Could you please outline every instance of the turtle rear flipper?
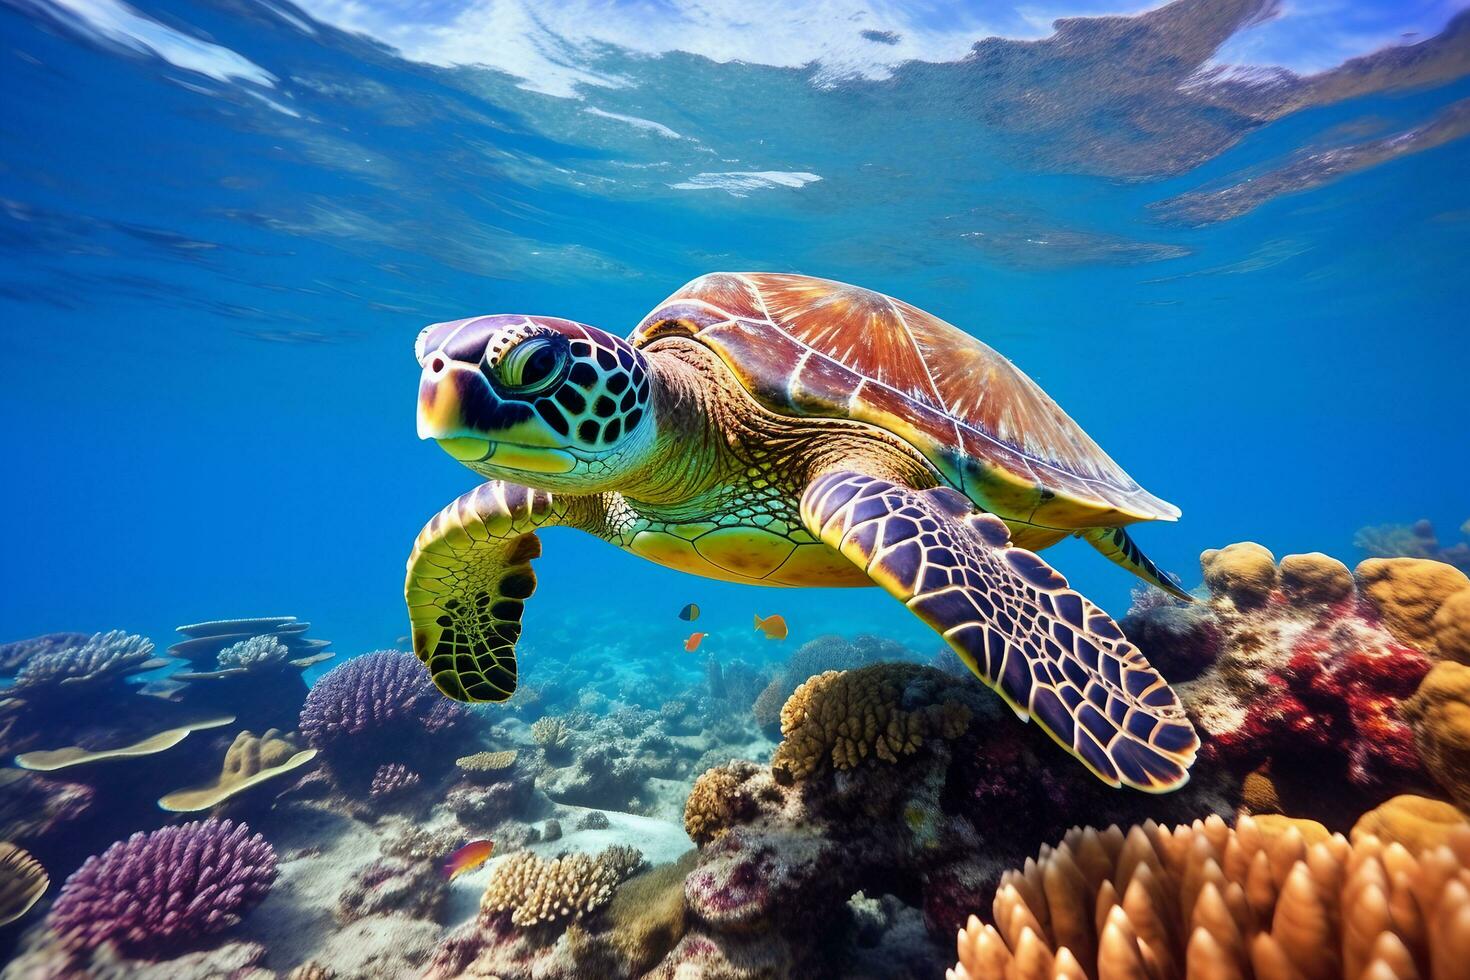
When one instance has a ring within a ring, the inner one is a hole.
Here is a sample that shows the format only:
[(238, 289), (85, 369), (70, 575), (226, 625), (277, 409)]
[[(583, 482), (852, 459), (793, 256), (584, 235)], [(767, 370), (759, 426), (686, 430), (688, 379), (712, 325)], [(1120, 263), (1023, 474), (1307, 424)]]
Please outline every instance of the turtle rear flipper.
[(1024, 720), (1031, 718), (1105, 782), (1159, 793), (1186, 783), (1199, 741), (1174, 692), (1105, 613), (1068, 586), (1066, 579), (1032, 552), (1012, 546), (1003, 520), (980, 512), (961, 494), (947, 487), (922, 491), (863, 474), (841, 471), (816, 478), (801, 498), (801, 517), (811, 533), (855, 563), (943, 637), (971, 671), (996, 690)]
[(519, 637), (524, 603), (535, 590), (536, 578), (530, 562), (542, 552), (534, 529), (562, 522), (567, 507), (548, 493), (494, 480), (463, 495), (444, 508), (420, 532), (408, 562), (405, 595), (410, 614), (414, 652), (425, 663), (437, 688), (452, 699), (469, 702), (504, 701), (512, 695), (517, 683), (516, 644)]
[(1197, 601), (1176, 582), (1162, 572), (1135, 543), (1125, 529), (1118, 527), (1106, 527), (1086, 530), (1078, 534), (1104, 556), (1149, 584), (1180, 600), (1192, 603)]

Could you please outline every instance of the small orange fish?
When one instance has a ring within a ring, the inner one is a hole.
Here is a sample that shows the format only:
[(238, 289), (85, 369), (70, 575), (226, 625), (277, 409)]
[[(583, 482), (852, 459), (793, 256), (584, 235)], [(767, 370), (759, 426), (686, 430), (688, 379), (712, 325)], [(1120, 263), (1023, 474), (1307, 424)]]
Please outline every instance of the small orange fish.
[(686, 652), (694, 652), (699, 646), (702, 641), (709, 634), (702, 632), (693, 632), (684, 643), (684, 648)]
[(763, 619), (760, 615), (754, 614), (754, 628), (763, 633), (769, 640), (785, 640), (788, 635), (788, 627), (783, 617), (777, 613)]
[(443, 867), (444, 874), (448, 880), (452, 881), (462, 874), (474, 871), (483, 865), (493, 853), (494, 847), (493, 840), (481, 839), (466, 844), (450, 855)]

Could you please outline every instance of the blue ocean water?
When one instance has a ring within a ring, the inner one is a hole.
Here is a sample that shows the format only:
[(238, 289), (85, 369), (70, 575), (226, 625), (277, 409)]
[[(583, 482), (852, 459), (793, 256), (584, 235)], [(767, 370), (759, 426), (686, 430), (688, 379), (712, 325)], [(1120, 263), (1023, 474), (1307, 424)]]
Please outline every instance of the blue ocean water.
[[(774, 32), (764, 62), (759, 29), (681, 48), (674, 10), (606, 4), (607, 35), (565, 33), (582, 8), (485, 4), (481, 34), (466, 32), (479, 8), (204, 0), (13, 0), (0, 8), (0, 332), (5, 474), (0, 509), (6, 552), (0, 633), (122, 628), (163, 639), (179, 623), (242, 615), (296, 613), (347, 652), (391, 646), (407, 631), (401, 598), (403, 563), (419, 525), (476, 478), (414, 432), (414, 336), (425, 323), (498, 310), (560, 315), (622, 333), (682, 282), (716, 268), (795, 271), (862, 284), (906, 299), (981, 337), (1025, 369), (1146, 487), (1184, 509), (1181, 523), (1140, 528), (1135, 536), (1160, 565), (1195, 583), (1199, 551), (1248, 538), (1282, 553), (1322, 549), (1352, 561), (1357, 527), (1432, 518), (1448, 541), (1470, 513), (1464, 256), (1470, 239), (1464, 21), (1443, 3), (1331, 10), (1318, 25), (1251, 3), (1175, 3), (1164, 20), (1074, 21), (1058, 35), (1005, 9), (868, 11), (847, 23), (815, 9), (832, 49), (780, 51), (800, 25)], [(549, 531), (526, 641), (612, 636), (680, 657), (678, 607), (699, 601), (713, 650), (758, 650), (750, 613), (784, 612), (798, 641), (835, 628), (875, 630), (927, 649), (934, 641), (895, 604), (870, 591), (771, 592), (679, 576), (571, 531)], [(1076, 541), (1050, 553), (1079, 589), (1121, 614), (1134, 581)], [(1335, 66), (1384, 45), (1391, 51), (1345, 80)], [(1284, 51), (1303, 54), (1297, 71), (1275, 70)]]

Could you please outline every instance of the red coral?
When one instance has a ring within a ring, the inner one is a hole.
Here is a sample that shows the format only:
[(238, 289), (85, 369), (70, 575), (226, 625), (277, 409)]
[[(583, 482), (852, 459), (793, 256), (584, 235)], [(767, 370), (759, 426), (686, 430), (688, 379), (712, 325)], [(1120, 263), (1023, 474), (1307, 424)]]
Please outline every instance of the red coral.
[(1270, 674), (1271, 690), (1249, 706), (1242, 726), (1216, 739), (1211, 750), (1239, 771), (1248, 771), (1271, 759), (1290, 758), (1300, 762), (1323, 763), (1333, 754), (1346, 761), (1347, 779), (1360, 789), (1371, 790), (1413, 782), (1423, 774), (1409, 727), (1399, 717), (1398, 704), (1414, 692), (1432, 664), (1420, 652), (1392, 642), (1372, 651), (1354, 648), (1357, 633), (1330, 629), (1311, 632), (1293, 644), (1287, 664)]

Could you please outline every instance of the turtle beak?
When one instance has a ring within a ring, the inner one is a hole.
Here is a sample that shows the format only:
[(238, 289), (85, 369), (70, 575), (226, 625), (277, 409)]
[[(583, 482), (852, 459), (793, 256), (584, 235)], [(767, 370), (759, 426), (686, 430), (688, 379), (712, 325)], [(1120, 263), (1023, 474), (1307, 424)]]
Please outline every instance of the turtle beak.
[(575, 468), (575, 458), (563, 451), (510, 444), (500, 441), (499, 436), (528, 419), (532, 413), (528, 406), (502, 400), (495, 395), (477, 367), (452, 360), (440, 350), (424, 355), (417, 405), (417, 433), (420, 439), (435, 441), (453, 458), (469, 465), (481, 463), (503, 468), (549, 473), (565, 473)]

